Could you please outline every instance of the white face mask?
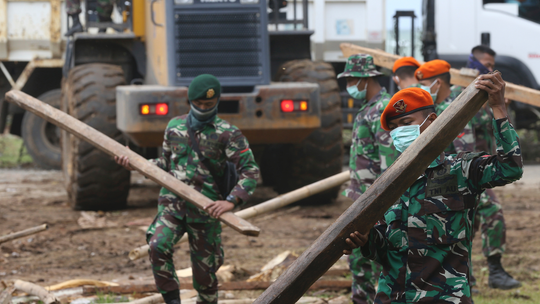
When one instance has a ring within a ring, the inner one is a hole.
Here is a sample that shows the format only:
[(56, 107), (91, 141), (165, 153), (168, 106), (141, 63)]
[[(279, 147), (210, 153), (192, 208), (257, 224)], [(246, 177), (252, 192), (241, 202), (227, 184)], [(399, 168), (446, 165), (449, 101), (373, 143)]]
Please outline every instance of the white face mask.
[(421, 88), (427, 91), (431, 96), (434, 103), (437, 98), (438, 92), (440, 88), (440, 86), (435, 93), (431, 93), (431, 89), (435, 84), (439, 82), (439, 81), (437, 78), (430, 86), (420, 85), (420, 89)]
[(399, 84), (400, 84), (400, 80), (398, 76), (394, 76), (395, 78), (395, 82), (397, 86), (398, 90), (401, 90), (401, 88)]

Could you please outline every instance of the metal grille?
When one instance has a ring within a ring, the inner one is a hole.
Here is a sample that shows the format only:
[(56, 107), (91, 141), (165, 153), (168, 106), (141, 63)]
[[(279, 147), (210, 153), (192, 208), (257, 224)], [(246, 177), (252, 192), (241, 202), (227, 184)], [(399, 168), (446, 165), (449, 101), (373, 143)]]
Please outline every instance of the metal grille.
[(225, 13), (188, 13), (178, 10), (175, 14), (175, 35), (177, 79), (184, 78), (191, 78), (204, 73), (210, 73), (218, 77), (259, 77), (262, 73), (262, 45), (260, 16), (257, 12)]

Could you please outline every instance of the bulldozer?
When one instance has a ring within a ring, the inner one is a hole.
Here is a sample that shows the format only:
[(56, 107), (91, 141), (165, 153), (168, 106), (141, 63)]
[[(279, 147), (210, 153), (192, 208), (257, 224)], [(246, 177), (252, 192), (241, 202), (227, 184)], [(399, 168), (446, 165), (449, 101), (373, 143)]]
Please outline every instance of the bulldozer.
[[(148, 158), (159, 156), (165, 129), (170, 119), (189, 112), (188, 86), (194, 77), (206, 73), (215, 75), (222, 84), (222, 93), (218, 111), (220, 117), (237, 126), (247, 138), (261, 168), (262, 182), (280, 193), (284, 193), (341, 172), (343, 153), (341, 99), (334, 69), (329, 63), (312, 61), (310, 36), (314, 33), (308, 29), (308, 0), (133, 0), (124, 4), (122, 25), (92, 23), (93, 27), (109, 28), (107, 33), (77, 33), (67, 44), (63, 71), (61, 109), (71, 115)], [(126, 206), (130, 185), (130, 172), (115, 163), (113, 159), (88, 144), (63, 131), (61, 137), (62, 163), (66, 187), (71, 205), (74, 209), (89, 210), (119, 209)], [(310, 198), (309, 203), (327, 203), (336, 197), (339, 189), (335, 188)], [(285, 6), (294, 7), (284, 13)]]

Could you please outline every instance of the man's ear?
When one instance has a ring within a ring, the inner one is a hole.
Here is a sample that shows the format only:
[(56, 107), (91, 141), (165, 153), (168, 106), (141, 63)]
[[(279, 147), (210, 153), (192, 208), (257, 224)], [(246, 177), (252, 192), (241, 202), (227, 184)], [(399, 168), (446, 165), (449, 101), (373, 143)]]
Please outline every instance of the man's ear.
[(398, 85), (399, 85), (399, 77), (397, 76), (393, 76), (392, 78), (395, 84)]
[(432, 112), (428, 118), (428, 121), (430, 121), (430, 124), (438, 117), (436, 113), (434, 112)]

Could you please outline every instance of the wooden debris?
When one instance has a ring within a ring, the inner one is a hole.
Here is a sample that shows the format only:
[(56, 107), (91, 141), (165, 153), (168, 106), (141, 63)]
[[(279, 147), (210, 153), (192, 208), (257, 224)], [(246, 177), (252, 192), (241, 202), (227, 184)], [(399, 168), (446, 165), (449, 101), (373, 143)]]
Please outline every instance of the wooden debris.
[(0, 304), (11, 304), (12, 294), (15, 290), (15, 287), (12, 286), (5, 289), (0, 294)]
[(49, 291), (53, 291), (83, 286), (88, 285), (99, 287), (110, 286), (118, 286), (119, 284), (111, 282), (94, 280), (88, 279), (73, 279), (75, 280), (70, 280), (57, 284), (46, 287), (44, 288)]
[[(345, 58), (358, 53), (364, 53), (372, 55), (374, 60), (374, 64), (392, 70), (394, 62), (402, 56), (395, 55), (376, 49), (372, 49), (355, 45), (348, 43), (342, 43), (340, 47)], [(509, 99), (518, 101), (535, 106), (540, 107), (540, 91), (523, 86), (507, 82), (506, 81), (505, 97)], [(465, 87), (469, 85), (476, 77), (461, 75), (459, 70), (453, 68), (450, 70), (451, 78), (451, 83), (457, 85)], [(424, 62), (420, 61), (418, 62), (421, 64)]]
[(479, 70), (470, 68), (464, 68), (466, 67), (459, 69), (459, 74), (463, 76), (473, 77), (474, 78), (478, 76), (479, 74)]
[(39, 297), (41, 301), (45, 304), (60, 304), (60, 303), (53, 294), (49, 293), (46, 289), (38, 285), (26, 281), (16, 280), (14, 286), (16, 289), (27, 293)]
[(328, 301), (328, 304), (349, 304), (351, 301), (349, 297), (345, 296), (339, 296), (341, 297), (334, 298)]
[[(12, 90), (5, 94), (7, 101), (17, 104), (20, 107), (38, 116), (81, 139), (91, 144), (100, 150), (112, 156), (128, 156), (131, 166), (145, 176), (201, 209), (212, 202), (210, 199), (172, 176), (163, 170), (149, 162), (144, 158), (111, 138), (69, 115), (20, 91)], [(219, 217), (219, 220), (242, 234), (253, 236), (258, 236), (260, 229), (230, 212), (226, 212)]]
[(251, 276), (246, 282), (272, 282), (284, 272), (299, 256), (289, 251), (285, 251), (280, 254), (270, 261), (264, 266), (261, 268), (261, 272)]
[(471, 83), (450, 105), (400, 156), (326, 231), (306, 250), (302, 254), (254, 303), (259, 304), (291, 304), (296, 302), (309, 288), (314, 283), (343, 255), (343, 250), (348, 248), (344, 240), (353, 232), (367, 233), (384, 214), (425, 170), (432, 161), (450, 144), (488, 99), (487, 92), (477, 89)]
[[(83, 287), (83, 296), (95, 295), (97, 292), (106, 294), (110, 293), (117, 294), (122, 294), (145, 293), (158, 292), (154, 282), (150, 283), (103, 287)], [(227, 282), (219, 284), (219, 290), (263, 290), (271, 286), (272, 282), (256, 282), (239, 281), (235, 282)], [(320, 289), (336, 290), (347, 289), (351, 287), (352, 281), (350, 280), (318, 280), (308, 289), (313, 290), (322, 290)], [(181, 282), (180, 287), (183, 289), (193, 289), (192, 282)]]
[[(253, 217), (273, 211), (318, 193), (341, 185), (350, 179), (350, 173), (346, 171), (327, 178), (287, 193), (252, 207), (234, 213), (239, 217), (245, 219), (249, 219)], [(128, 255), (131, 260), (136, 260), (148, 256), (149, 245), (144, 245), (132, 250)], [(186, 234), (176, 243), (179, 244), (189, 241)]]
[(80, 211), (81, 217), (76, 221), (82, 229), (90, 229), (103, 228), (118, 227), (118, 224), (107, 219), (106, 216), (102, 215), (97, 212), (93, 211)]
[(48, 229), (48, 225), (47, 224), (43, 224), (43, 225), (38, 226), (24, 230), (6, 235), (4, 236), (0, 236), (0, 244), (9, 241), (20, 238), (40, 232)]

